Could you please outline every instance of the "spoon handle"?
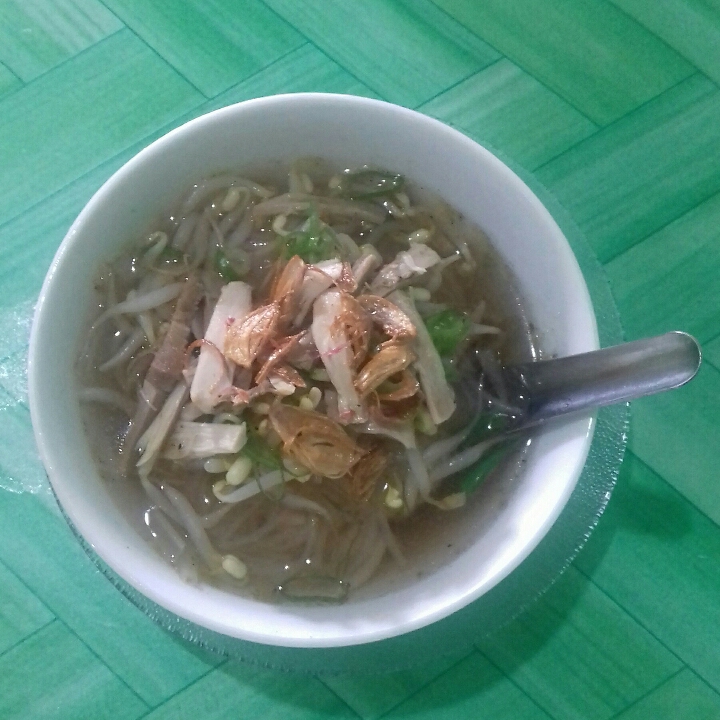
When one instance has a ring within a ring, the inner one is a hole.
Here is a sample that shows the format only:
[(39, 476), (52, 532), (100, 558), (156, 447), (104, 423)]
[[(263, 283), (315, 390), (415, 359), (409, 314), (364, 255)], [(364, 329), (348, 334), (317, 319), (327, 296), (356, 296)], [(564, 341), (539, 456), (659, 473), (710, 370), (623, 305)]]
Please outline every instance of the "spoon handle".
[(622, 402), (681, 386), (694, 377), (700, 367), (701, 351), (696, 339), (685, 333), (677, 331), (579, 355), (526, 364), (512, 368), (512, 374), (523, 388), (522, 393), (528, 402), (525, 423), (536, 423), (559, 415)]

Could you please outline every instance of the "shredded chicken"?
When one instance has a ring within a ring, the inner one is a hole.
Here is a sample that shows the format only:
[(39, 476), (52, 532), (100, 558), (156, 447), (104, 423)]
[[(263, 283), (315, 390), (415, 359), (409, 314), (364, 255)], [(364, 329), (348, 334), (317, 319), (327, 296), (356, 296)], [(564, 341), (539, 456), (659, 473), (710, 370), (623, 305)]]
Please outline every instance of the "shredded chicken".
[(385, 296), (396, 288), (400, 282), (417, 275), (424, 275), (428, 269), (440, 262), (441, 258), (433, 249), (423, 243), (412, 243), (409, 250), (399, 252), (395, 259), (381, 269), (370, 284), (370, 291), (377, 295)]

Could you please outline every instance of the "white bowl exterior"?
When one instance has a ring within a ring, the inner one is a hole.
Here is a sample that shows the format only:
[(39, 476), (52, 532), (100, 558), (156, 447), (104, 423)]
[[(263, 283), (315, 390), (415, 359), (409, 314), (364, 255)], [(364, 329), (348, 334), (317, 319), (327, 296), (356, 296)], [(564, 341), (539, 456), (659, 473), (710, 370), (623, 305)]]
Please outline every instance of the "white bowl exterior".
[(597, 330), (589, 294), (574, 256), (556, 223), (523, 182), (491, 153), (454, 130), (423, 115), (387, 103), (349, 96), (301, 94), (264, 98), (221, 109), (182, 126), (149, 146), (124, 166), (96, 193), (68, 232), (43, 285), (32, 330), (29, 367), (30, 405), (39, 450), (60, 503), (85, 540), (114, 571), (152, 600), (183, 617), (221, 633), (256, 642), (299, 647), (341, 646), (379, 640), (421, 627), (448, 615), (484, 593), (508, 574), (531, 552), (558, 516), (576, 483), (588, 453), (593, 424), (589, 417), (538, 434), (534, 451), (518, 488), (465, 552), (435, 573), (388, 596), (321, 608), (265, 604), (232, 595), (211, 587), (187, 585), (149, 547), (115, 506), (98, 474), (81, 424), (73, 366), (92, 296), (92, 276), (101, 261), (112, 258), (120, 246), (141, 233), (197, 179), (226, 169), (262, 166), (273, 160), (288, 161), (298, 156), (317, 155), (344, 166), (375, 165), (401, 172), (444, 198), (487, 233), (515, 275), (533, 323), (543, 331), (542, 347), (561, 356), (597, 348)]

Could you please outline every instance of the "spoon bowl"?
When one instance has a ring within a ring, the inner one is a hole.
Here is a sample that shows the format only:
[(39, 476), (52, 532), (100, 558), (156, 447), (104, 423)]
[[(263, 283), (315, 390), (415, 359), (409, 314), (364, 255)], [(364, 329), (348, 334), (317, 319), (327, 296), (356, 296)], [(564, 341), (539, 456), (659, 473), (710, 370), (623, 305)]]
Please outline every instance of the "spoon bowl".
[[(698, 372), (702, 357), (700, 344), (690, 335), (679, 330), (657, 336), (585, 353), (504, 368), (499, 386), (494, 389), (501, 402), (495, 401), (495, 411), (509, 418), (506, 426), (500, 426), (492, 433), (516, 431), (537, 425), (555, 417), (628, 401), (679, 387), (690, 381)], [(492, 384), (494, 373), (487, 376)]]

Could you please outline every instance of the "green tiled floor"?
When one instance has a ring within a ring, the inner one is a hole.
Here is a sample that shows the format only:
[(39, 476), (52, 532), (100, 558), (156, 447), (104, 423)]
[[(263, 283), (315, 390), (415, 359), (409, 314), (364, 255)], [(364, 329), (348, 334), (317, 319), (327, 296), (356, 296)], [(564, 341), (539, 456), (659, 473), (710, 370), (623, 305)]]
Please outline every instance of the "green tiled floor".
[[(720, 716), (720, 163), (720, 2), (707, 0), (244, 0), (0, 0), (0, 655), (0, 718), (348, 718), (487, 718), (493, 720), (717, 720)], [(586, 548), (552, 589), (521, 617), (458, 661), (440, 658), (427, 665), (374, 678), (355, 676), (302, 677), (225, 661), (166, 633), (121, 596), (89, 560), (58, 513), (35, 451), (29, 419), (24, 368), (32, 307), (49, 262), (70, 223), (100, 184), (126, 160), (160, 134), (200, 113), (255, 96), (312, 89), (377, 97), (419, 109), (494, 147), (551, 191), (578, 224), (605, 268), (629, 339), (682, 327), (703, 341), (706, 363), (697, 380), (679, 392), (633, 404), (629, 452), (611, 503)]]

